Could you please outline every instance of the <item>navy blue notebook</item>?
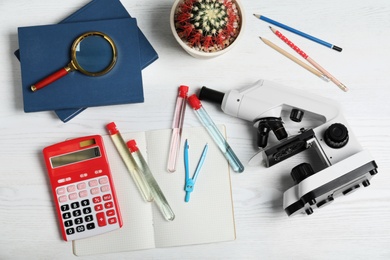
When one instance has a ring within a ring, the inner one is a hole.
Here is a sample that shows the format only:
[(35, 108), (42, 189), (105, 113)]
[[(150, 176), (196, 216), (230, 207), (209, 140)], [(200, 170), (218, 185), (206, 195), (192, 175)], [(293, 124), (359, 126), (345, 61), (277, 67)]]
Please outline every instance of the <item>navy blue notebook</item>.
[[(108, 105), (143, 102), (143, 95), (142, 78), (140, 64), (140, 51), (138, 39), (138, 27), (134, 18), (119, 19), (51, 25), (24, 27), (18, 28), (22, 81), (23, 99), (25, 112), (32, 112), (72, 108)], [(118, 55), (117, 63), (111, 71), (103, 76), (95, 77), (87, 76), (77, 71), (72, 72), (44, 88), (35, 92), (30, 91), (30, 86), (70, 63), (70, 51), (73, 41), (82, 34), (90, 31), (100, 31), (110, 36), (116, 44)]]
[[(126, 18), (131, 17), (127, 11), (124, 7), (119, 0), (94, 0), (89, 3), (59, 23), (81, 22), (86, 21), (103, 20), (121, 18)], [(141, 30), (138, 31), (140, 50), (140, 63), (141, 69), (143, 69), (152, 63), (158, 58), (158, 54), (142, 32)], [(64, 122), (68, 121), (87, 108), (69, 108), (67, 109), (63, 109), (55, 110), (55, 112), (60, 119)], [(15, 51), (15, 55), (19, 58), (19, 51)]]

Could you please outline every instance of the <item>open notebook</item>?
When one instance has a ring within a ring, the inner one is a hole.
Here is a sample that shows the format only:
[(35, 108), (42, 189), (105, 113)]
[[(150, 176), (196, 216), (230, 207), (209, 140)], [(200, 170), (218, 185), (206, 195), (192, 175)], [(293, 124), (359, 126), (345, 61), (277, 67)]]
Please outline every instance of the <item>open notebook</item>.
[[(103, 137), (116, 189), (123, 220), (123, 227), (115, 231), (94, 237), (73, 241), (73, 251), (76, 256), (145, 249), (227, 241), (235, 240), (235, 229), (229, 166), (225, 158), (203, 127), (183, 128), (182, 143), (175, 173), (170, 173), (166, 171), (171, 131), (171, 129), (121, 134), (125, 141), (135, 139), (154, 176), (175, 214), (175, 219), (167, 222), (153, 201), (145, 203), (108, 135)], [(185, 203), (185, 193), (184, 189), (185, 181), (183, 150), (185, 138), (189, 141), (190, 178), (192, 177), (205, 144), (209, 145), (208, 153), (197, 180), (189, 202)], [(220, 126), (221, 132), (225, 134), (225, 128)]]

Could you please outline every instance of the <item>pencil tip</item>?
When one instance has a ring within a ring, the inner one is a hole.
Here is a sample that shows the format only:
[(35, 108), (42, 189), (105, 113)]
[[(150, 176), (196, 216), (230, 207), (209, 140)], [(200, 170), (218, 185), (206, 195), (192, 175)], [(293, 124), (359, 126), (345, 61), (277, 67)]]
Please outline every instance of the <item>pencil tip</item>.
[(349, 90), (348, 87), (347, 87), (343, 84), (341, 83), (337, 85), (345, 92), (347, 92)]
[(274, 33), (277, 31), (271, 26), (269, 26), (270, 30)]
[(258, 14), (253, 14), (256, 18), (260, 18), (260, 15)]

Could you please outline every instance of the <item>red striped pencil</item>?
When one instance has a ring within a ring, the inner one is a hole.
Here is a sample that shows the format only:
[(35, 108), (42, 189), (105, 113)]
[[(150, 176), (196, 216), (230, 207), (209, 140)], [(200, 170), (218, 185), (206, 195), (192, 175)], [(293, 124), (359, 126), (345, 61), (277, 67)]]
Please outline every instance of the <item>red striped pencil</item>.
[(275, 29), (270, 26), (269, 28), (271, 29), (273, 33), (277, 36), (294, 50), (301, 56), (305, 59), (317, 69), (321, 72), (327, 77), (342, 90), (346, 92), (348, 89), (347, 87), (333, 76), (321, 66), (316, 62), (297, 46), (286, 37), (279, 31)]

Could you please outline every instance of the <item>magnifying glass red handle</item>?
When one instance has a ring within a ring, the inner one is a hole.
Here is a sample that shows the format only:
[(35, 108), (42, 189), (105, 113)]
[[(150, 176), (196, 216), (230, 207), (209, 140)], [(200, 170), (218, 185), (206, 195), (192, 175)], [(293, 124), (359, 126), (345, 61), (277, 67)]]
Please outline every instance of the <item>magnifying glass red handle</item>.
[(34, 92), (42, 88), (43, 88), (57, 80), (63, 77), (68, 74), (71, 70), (71, 68), (69, 67), (65, 67), (55, 72), (49, 76), (45, 78), (31, 86), (31, 90)]

